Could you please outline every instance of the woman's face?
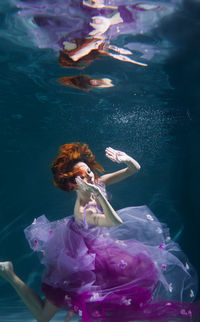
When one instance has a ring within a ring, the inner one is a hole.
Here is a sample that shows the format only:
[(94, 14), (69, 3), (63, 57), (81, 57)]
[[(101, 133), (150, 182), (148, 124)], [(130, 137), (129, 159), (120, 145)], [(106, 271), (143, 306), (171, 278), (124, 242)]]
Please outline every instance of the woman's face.
[(82, 170), (83, 172), (80, 176), (81, 179), (89, 183), (94, 184), (95, 180), (95, 178), (94, 174), (91, 170), (86, 163), (82, 162), (78, 162), (74, 167), (74, 170)]

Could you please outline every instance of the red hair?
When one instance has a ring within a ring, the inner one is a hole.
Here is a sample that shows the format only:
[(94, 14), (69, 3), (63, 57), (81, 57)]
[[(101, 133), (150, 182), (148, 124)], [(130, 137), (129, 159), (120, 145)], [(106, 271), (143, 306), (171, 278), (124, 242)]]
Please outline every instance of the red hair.
[(90, 81), (92, 78), (88, 75), (81, 74), (83, 75), (70, 76), (62, 77), (58, 79), (61, 84), (67, 85), (81, 90), (88, 91), (92, 89), (92, 86), (90, 85)]
[(51, 169), (53, 173), (54, 179), (54, 184), (62, 190), (67, 191), (75, 190), (74, 189), (76, 185), (75, 179), (77, 175), (81, 175), (84, 171), (79, 169), (80, 170), (74, 170), (74, 166), (79, 162), (83, 162), (87, 164), (95, 175), (95, 178), (98, 178), (97, 172), (103, 172), (104, 168), (97, 162), (95, 161), (95, 157), (89, 148), (87, 144), (78, 142), (62, 145), (59, 149), (59, 154), (52, 163)]

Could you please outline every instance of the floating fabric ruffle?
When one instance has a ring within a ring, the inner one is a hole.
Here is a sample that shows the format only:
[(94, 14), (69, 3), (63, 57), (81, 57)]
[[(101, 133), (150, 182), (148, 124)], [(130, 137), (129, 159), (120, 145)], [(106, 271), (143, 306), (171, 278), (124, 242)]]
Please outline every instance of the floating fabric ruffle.
[(77, 223), (72, 216), (50, 223), (44, 215), (34, 220), (33, 224), (25, 229), (25, 234), (32, 249), (39, 253), (41, 262), (46, 267), (42, 279), (42, 289), (47, 298), (57, 306), (67, 310), (71, 309), (82, 317), (82, 321), (134, 321), (138, 320), (161, 321), (198, 321), (200, 314), (200, 302), (191, 303), (195, 298), (198, 283), (195, 271), (178, 245), (170, 238), (168, 228), (160, 222), (146, 206), (123, 208), (116, 213), (123, 219), (123, 224), (112, 227), (99, 227), (89, 226), (82, 222)]

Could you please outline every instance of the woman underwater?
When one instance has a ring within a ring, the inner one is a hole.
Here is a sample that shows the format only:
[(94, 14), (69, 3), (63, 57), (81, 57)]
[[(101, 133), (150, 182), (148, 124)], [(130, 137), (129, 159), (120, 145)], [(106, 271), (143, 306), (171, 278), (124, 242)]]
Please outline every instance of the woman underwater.
[(31, 248), (39, 254), (41, 262), (45, 267), (42, 279), (42, 291), (46, 298), (44, 301), (15, 274), (11, 262), (0, 262), (0, 275), (12, 285), (38, 322), (50, 321), (59, 308), (69, 311), (66, 321), (70, 320), (73, 314), (79, 314), (81, 321), (107, 321), (111, 322), (146, 321), (199, 321), (200, 313), (200, 302), (191, 303), (194, 299), (197, 289), (197, 279), (195, 271), (190, 264), (178, 245), (170, 237), (167, 227), (159, 222), (149, 209), (145, 206), (124, 208), (116, 212), (112, 207), (107, 198), (105, 186), (118, 182), (137, 172), (140, 168), (138, 162), (123, 152), (110, 148), (106, 148), (106, 156), (114, 162), (125, 163), (127, 167), (119, 171), (98, 177), (97, 172), (103, 172), (103, 168), (95, 159), (87, 144), (77, 142), (61, 146), (58, 155), (52, 164), (52, 169), (55, 185), (65, 191), (76, 191), (77, 195), (74, 211), (74, 215), (50, 223), (44, 215), (34, 220), (32, 224), (25, 229), (25, 234)]

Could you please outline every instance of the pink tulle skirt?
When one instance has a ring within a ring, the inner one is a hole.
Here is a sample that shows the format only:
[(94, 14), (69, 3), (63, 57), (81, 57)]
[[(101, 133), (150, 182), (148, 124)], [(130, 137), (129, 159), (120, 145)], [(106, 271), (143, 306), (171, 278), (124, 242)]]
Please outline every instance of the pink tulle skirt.
[(68, 310), (72, 310), (80, 316), (83, 321), (107, 321), (114, 322), (119, 321), (123, 322), (130, 321), (200, 321), (200, 302), (193, 303), (197, 290), (198, 283), (195, 271), (180, 248), (170, 237), (167, 227), (159, 222), (149, 209), (145, 206), (120, 209), (117, 214), (122, 218), (123, 224), (112, 227), (100, 227), (88, 226), (83, 222), (77, 223), (72, 216), (50, 223), (44, 215), (34, 220), (33, 224), (25, 229), (25, 234), (31, 248), (39, 254), (40, 261), (45, 267), (42, 279), (42, 290), (46, 297), (58, 307)]

